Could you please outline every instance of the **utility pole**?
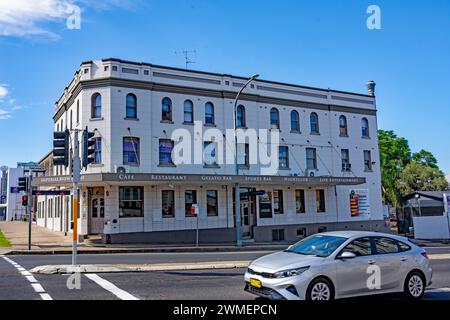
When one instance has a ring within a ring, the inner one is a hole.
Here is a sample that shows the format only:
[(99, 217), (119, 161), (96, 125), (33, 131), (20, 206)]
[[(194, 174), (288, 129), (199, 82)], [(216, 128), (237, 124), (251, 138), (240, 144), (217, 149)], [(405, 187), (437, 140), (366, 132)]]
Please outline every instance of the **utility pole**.
[[(234, 120), (235, 142), (235, 159), (236, 179), (239, 174), (238, 153), (238, 149), (237, 126), (237, 109), (239, 98), (242, 93), (249, 84), (260, 76), (256, 74), (249, 79), (243, 86), (238, 93), (235, 99), (234, 104)], [(242, 246), (241, 219), (240, 204), (240, 195), (241, 195), (239, 182), (236, 182), (235, 187), (235, 213), (236, 235), (236, 244), (238, 247)]]
[(72, 264), (73, 266), (77, 265), (77, 253), (78, 231), (78, 207), (79, 203), (78, 194), (78, 185), (80, 181), (81, 177), (81, 162), (79, 152), (79, 148), (78, 129), (74, 129), (74, 140), (72, 163), (73, 190), (73, 201), (72, 205), (73, 219), (73, 233), (72, 256)]

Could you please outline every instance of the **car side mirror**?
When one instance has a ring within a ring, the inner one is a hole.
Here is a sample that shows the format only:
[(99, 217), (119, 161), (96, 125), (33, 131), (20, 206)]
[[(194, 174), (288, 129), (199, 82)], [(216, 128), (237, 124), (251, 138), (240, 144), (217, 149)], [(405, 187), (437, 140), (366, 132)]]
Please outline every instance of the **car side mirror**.
[(353, 253), (348, 251), (344, 251), (343, 253), (338, 256), (338, 259), (352, 259), (356, 257), (357, 256)]

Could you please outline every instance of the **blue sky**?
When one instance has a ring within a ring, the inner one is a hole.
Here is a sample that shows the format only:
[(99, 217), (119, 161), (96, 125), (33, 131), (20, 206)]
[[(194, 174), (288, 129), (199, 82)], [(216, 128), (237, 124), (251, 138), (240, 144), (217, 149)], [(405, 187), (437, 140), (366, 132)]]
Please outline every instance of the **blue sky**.
[[(247, 76), (258, 72), (265, 79), (365, 93), (365, 81), (372, 79), (377, 82), (378, 123), (380, 128), (392, 130), (408, 139), (414, 152), (424, 148), (435, 154), (442, 169), (450, 173), (450, 149), (447, 144), (450, 140), (450, 110), (448, 94), (450, 90), (450, 0), (416, 1), (347, 0), (340, 1), (160, 0), (147, 1), (107, 0), (100, 1), (50, 0), (51, 7), (24, 10), (45, 1), (39, 0), (18, 0), (13, 4), (6, 0), (0, 0), (0, 163), (12, 166), (19, 161), (38, 160), (51, 149), (52, 121), (54, 103), (82, 61), (112, 57), (180, 67), (184, 66), (184, 56), (174, 53), (183, 49), (196, 50), (195, 64), (191, 68)], [(81, 6), (81, 30), (68, 30), (61, 5), (74, 4)], [(366, 27), (367, 7), (373, 3), (381, 8), (382, 30), (370, 30)], [(5, 13), (8, 9), (15, 19), (6, 20)]]

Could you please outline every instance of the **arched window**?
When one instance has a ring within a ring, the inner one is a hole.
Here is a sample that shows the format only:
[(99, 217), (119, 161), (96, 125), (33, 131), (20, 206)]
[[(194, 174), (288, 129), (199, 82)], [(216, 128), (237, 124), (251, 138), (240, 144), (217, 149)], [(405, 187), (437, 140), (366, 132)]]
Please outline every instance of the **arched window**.
[(172, 121), (172, 102), (170, 98), (165, 97), (162, 101), (162, 120), (165, 121)]
[(319, 119), (317, 113), (312, 112), (310, 116), (310, 121), (311, 133), (319, 134)]
[(339, 124), (340, 136), (348, 136), (347, 118), (345, 116), (341, 115), (339, 118)]
[(364, 117), (361, 121), (361, 129), (362, 137), (370, 138), (369, 125), (368, 120), (365, 118)]
[(91, 116), (93, 119), (100, 118), (101, 118), (102, 100), (101, 96), (99, 93), (95, 93), (92, 97), (91, 106)]
[(184, 103), (184, 123), (193, 123), (194, 121), (194, 117), (193, 102), (190, 100), (186, 100)]
[(214, 105), (210, 102), (207, 102), (205, 105), (205, 124), (214, 125), (215, 123)]
[(239, 105), (236, 112), (236, 127), (241, 128), (247, 127), (246, 126), (246, 113), (245, 108), (243, 105)]
[(270, 112), (270, 120), (271, 128), (274, 129), (280, 129), (280, 123), (279, 112), (276, 108), (272, 108)]
[(130, 118), (133, 119), (137, 118), (137, 99), (135, 95), (130, 93), (126, 97), (126, 118)]
[(291, 112), (291, 131), (296, 132), (300, 132), (300, 129), (299, 116), (298, 112), (294, 110), (294, 111)]

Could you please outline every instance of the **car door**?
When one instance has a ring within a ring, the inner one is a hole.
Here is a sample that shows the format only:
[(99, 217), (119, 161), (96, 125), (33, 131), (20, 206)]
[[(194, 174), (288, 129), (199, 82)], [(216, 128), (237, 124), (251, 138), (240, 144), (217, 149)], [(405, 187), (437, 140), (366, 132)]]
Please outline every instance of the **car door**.
[[(368, 275), (367, 271), (369, 266), (375, 262), (374, 257), (372, 254), (372, 245), (370, 237), (362, 237), (352, 241), (337, 255), (335, 263), (336, 263), (337, 291), (339, 297), (361, 295), (367, 294), (369, 291), (367, 284)], [(346, 251), (353, 253), (357, 257), (350, 259), (340, 259), (339, 255)]]
[(400, 286), (400, 285), (404, 279), (403, 275), (404, 271), (404, 260), (408, 258), (404, 253), (400, 252), (398, 242), (394, 239), (387, 237), (374, 237), (373, 240), (376, 253), (376, 265), (379, 266), (381, 274), (381, 291), (390, 291)]

